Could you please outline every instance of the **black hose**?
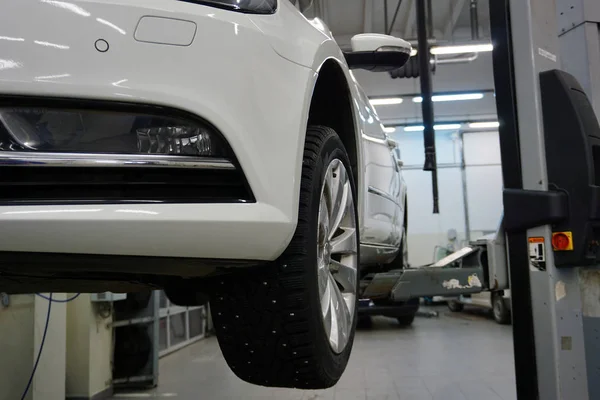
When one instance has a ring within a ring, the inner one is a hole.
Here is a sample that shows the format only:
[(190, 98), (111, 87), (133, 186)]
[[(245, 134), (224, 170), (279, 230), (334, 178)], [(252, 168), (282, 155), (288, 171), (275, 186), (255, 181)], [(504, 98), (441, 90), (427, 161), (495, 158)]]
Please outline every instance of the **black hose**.
[(433, 214), (439, 214), (439, 203), (436, 154), (434, 124), (434, 112), (432, 98), (432, 83), (430, 61), (430, 51), (429, 47), (426, 20), (426, 0), (417, 0), (416, 5), (418, 44), (420, 79), (422, 98), (422, 108), (424, 131), (425, 161), (423, 171), (432, 171)]

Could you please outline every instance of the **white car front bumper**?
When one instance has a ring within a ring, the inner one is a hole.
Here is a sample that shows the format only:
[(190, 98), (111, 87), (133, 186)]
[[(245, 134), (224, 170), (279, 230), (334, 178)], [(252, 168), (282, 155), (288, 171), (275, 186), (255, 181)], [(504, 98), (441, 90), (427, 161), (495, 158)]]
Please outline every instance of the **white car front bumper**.
[[(73, 203), (22, 205), (0, 202), (0, 251), (187, 257), (217, 259), (274, 260), (286, 247), (296, 227), (301, 160), (310, 89), (316, 75), (311, 69), (297, 65), (277, 55), (263, 35), (246, 15), (185, 2), (157, 0), (92, 0), (61, 1), (5, 0), (0, 17), (0, 94), (47, 99), (54, 97), (158, 105), (186, 111), (207, 120), (218, 129), (232, 149), (256, 201), (243, 204), (177, 204), (153, 203), (145, 204)], [(140, 19), (145, 16), (165, 18), (164, 31), (139, 38)], [(196, 30), (189, 45), (184, 45), (190, 30), (178, 30), (177, 20), (195, 24)], [(102, 52), (96, 48), (99, 38), (109, 43), (108, 51)]]

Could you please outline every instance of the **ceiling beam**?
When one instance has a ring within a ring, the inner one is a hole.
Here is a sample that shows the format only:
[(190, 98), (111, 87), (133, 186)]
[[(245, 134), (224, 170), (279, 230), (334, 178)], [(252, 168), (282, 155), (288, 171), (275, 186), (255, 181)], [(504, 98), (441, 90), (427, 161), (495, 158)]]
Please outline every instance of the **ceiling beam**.
[(451, 40), (457, 21), (460, 16), (465, 5), (466, 0), (454, 0), (451, 5), (444, 32), (444, 38), (447, 40)]

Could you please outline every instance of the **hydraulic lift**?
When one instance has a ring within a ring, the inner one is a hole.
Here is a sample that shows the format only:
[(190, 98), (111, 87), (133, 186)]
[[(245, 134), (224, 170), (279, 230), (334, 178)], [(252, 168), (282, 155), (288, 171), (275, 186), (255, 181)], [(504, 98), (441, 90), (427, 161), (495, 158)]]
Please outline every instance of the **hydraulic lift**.
[[(600, 128), (594, 109), (600, 113), (600, 0), (490, 0), (491, 31), (494, 48), (493, 59), (504, 185), (504, 218), (493, 244), (486, 243), (487, 252), (480, 246), (468, 246), (431, 266), (376, 274), (365, 284), (363, 297), (386, 296), (388, 300), (401, 303), (422, 296), (467, 294), (510, 286), (517, 395), (520, 400), (600, 400)], [(431, 89), (426, 83), (423, 98), (425, 131), (428, 160), (424, 170), (435, 170), (435, 145), (432, 141)], [(434, 213), (437, 199), (434, 174)], [(421, 43), (419, 53), (424, 54), (428, 48)], [(425, 0), (418, 0), (417, 4), (422, 12)], [(508, 268), (490, 268), (490, 262)]]
[(373, 274), (365, 284), (362, 297), (368, 299), (377, 299), (386, 298), (391, 303), (403, 304), (422, 297), (438, 296), (449, 297), (479, 293), (483, 291), (501, 291), (509, 289), (508, 269), (506, 259), (505, 233), (501, 222), (496, 233), (469, 243), (470, 244), (432, 264), (415, 268), (410, 268)]

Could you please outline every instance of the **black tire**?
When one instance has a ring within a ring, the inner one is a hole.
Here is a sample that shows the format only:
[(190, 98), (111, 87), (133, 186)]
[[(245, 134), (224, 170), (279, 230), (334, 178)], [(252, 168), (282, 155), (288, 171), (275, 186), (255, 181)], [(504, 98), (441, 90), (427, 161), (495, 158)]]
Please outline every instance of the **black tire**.
[(493, 293), (492, 305), (493, 307), (492, 311), (494, 319), (498, 324), (508, 324), (511, 322), (511, 318), (510, 313), (504, 299), (501, 294)]
[(178, 306), (191, 307), (207, 305), (209, 298), (207, 294), (203, 292), (199, 292), (193, 288), (186, 285), (182, 287), (180, 286), (168, 286), (164, 288), (165, 295), (166, 295), (170, 302)]
[(412, 315), (407, 315), (398, 317), (396, 318), (398, 322), (401, 327), (407, 327), (411, 326), (415, 318), (415, 314), (410, 314)]
[(323, 178), (330, 161), (337, 158), (342, 161), (348, 173), (352, 192), (356, 200), (356, 189), (348, 156), (340, 139), (334, 130), (320, 126), (313, 126), (308, 128), (303, 159), (298, 224), (294, 235), (288, 247), (279, 259), (248, 274), (230, 276), (217, 282), (217, 288), (211, 295), (211, 311), (219, 344), (229, 366), (238, 377), (253, 384), (275, 387), (310, 389), (322, 389), (331, 387), (336, 384), (346, 367), (351, 351), (357, 319), (358, 301), (355, 305), (353, 321), (349, 341), (340, 354), (334, 353), (329, 343), (322, 320), (317, 277), (317, 230), (319, 205)]
[(460, 312), (464, 309), (464, 305), (455, 301), (449, 301), (448, 300), (447, 305), (450, 311), (455, 312)]

